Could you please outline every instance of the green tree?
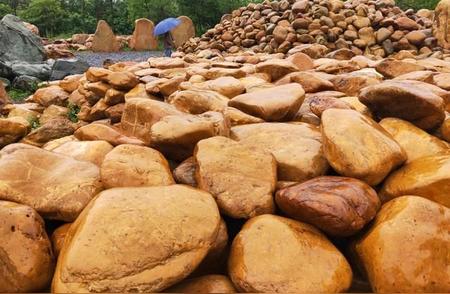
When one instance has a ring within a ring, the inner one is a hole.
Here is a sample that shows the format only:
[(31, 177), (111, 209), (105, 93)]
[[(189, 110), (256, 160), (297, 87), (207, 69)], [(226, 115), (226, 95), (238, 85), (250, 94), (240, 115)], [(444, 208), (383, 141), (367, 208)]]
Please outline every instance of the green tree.
[(398, 6), (405, 10), (408, 9), (412, 8), (416, 11), (424, 8), (433, 10), (439, 2), (441, 0), (397, 0), (396, 3)]
[(0, 3), (0, 19), (4, 17), (5, 15), (14, 13), (13, 9), (8, 5), (6, 4)]
[(34, 24), (39, 27), (41, 33), (47, 36), (53, 36), (56, 34), (61, 33), (68, 30), (66, 26), (67, 22), (66, 20), (67, 14), (62, 8), (60, 1), (56, 0), (32, 0), (30, 4), (27, 8), (19, 12), (20, 17), (26, 21)]
[(151, 20), (156, 23), (166, 18), (171, 17), (176, 17), (178, 14), (178, 5), (177, 1), (157, 0), (150, 0), (152, 1), (144, 0), (127, 0), (127, 4), (129, 19), (130, 23), (133, 23), (135, 19), (142, 18), (147, 18)]

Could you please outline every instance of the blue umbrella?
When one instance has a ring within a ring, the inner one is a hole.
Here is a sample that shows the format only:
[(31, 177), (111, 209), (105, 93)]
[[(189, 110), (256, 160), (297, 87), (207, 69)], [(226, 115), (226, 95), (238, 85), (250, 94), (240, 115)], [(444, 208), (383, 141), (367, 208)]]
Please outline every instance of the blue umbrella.
[(181, 24), (181, 22), (179, 19), (173, 18), (168, 18), (158, 23), (154, 30), (154, 34), (155, 36), (162, 35), (170, 31)]

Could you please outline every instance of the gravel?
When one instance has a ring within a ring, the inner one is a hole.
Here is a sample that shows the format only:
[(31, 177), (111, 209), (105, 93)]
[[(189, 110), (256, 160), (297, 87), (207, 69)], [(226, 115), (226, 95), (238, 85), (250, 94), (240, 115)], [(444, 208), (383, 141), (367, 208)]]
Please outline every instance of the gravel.
[(87, 51), (83, 52), (76, 52), (75, 55), (78, 59), (85, 61), (91, 66), (102, 67), (105, 60), (108, 59), (112, 60), (113, 62), (126, 61), (146, 61), (150, 57), (163, 56), (163, 52), (157, 51), (124, 51), (112, 53), (97, 53)]

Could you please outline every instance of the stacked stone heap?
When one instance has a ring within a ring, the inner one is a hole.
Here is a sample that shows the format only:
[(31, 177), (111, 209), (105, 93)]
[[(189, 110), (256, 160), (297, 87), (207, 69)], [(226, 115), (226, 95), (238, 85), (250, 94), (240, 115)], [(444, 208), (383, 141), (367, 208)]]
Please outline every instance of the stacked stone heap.
[(433, 36), (432, 27), (433, 12), (425, 9), (416, 13), (411, 9), (404, 11), (397, 7), (394, 0), (349, 0), (345, 2), (338, 0), (291, 0), (271, 1), (267, 0), (259, 4), (250, 4), (222, 17), (221, 22), (205, 33), (202, 37), (189, 40), (181, 49), (188, 53), (206, 49), (212, 49), (234, 53), (244, 50), (269, 53), (280, 52), (285, 53), (295, 46), (315, 43), (324, 45), (331, 50), (347, 48), (358, 54), (374, 55), (384, 57), (401, 50), (411, 50), (422, 53), (434, 50), (438, 44)]
[(450, 57), (440, 52), (415, 57), (410, 51), (401, 51), (392, 58), (377, 60), (362, 56), (353, 56), (343, 49), (333, 58), (320, 58), (324, 45), (308, 44), (289, 54), (256, 54), (251, 52), (225, 57), (207, 50), (172, 58), (152, 58), (143, 63), (123, 62), (104, 68), (90, 68), (83, 74), (67, 77), (40, 89), (23, 104), (10, 104), (1, 88), (0, 149), (0, 292), (36, 292), (50, 290), (60, 293), (81, 292), (200, 292), (204, 293), (271, 292), (450, 292), (449, 252), (450, 236)]

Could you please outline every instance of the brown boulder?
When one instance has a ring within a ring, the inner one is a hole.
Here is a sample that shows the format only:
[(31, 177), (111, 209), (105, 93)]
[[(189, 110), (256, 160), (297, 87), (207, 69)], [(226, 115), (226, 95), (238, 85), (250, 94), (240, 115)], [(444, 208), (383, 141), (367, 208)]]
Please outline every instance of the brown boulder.
[(267, 213), (273, 213), (275, 209), (272, 194), (274, 191), (276, 183), (276, 162), (273, 156), (264, 150), (251, 147), (245, 145), (224, 137), (214, 137), (199, 142), (194, 153), (198, 168), (196, 174), (196, 178), (199, 188), (208, 191), (215, 197), (221, 212), (234, 218), (248, 218)]
[(180, 91), (176, 92), (167, 99), (167, 102), (175, 106), (178, 110), (186, 113), (195, 114), (201, 114), (205, 112), (211, 111), (222, 112), (226, 109), (229, 99), (226, 97), (214, 91), (204, 90), (188, 90), (184, 91)]
[(358, 96), (361, 90), (362, 89), (369, 86), (374, 85), (381, 83), (380, 79), (367, 75), (362, 74), (357, 72), (354, 73), (339, 75), (332, 79), (331, 81), (333, 84), (336, 91), (342, 92), (349, 96)]
[(277, 192), (276, 197), (276, 202), (279, 208), (289, 216), (299, 221), (305, 222), (315, 226), (328, 234), (332, 236), (350, 236), (355, 234), (374, 218), (380, 207), (380, 201), (375, 191), (365, 183), (355, 179), (340, 177), (318, 177), (306, 182), (283, 189)]
[(167, 293), (236, 293), (234, 286), (231, 281), (227, 276), (221, 275), (208, 275), (190, 279), (185, 280), (178, 284), (170, 288), (165, 291)]
[(359, 96), (360, 101), (364, 104), (376, 115), (381, 118), (388, 117), (397, 117), (411, 122), (420, 128), (427, 130), (435, 128), (442, 124), (445, 117), (444, 108), (445, 107), (444, 100), (428, 88), (428, 84), (419, 82), (390, 80), (377, 85), (370, 86), (362, 90)]
[(160, 151), (171, 159), (180, 161), (192, 156), (196, 144), (201, 140), (216, 136), (221, 136), (228, 137), (230, 130), (230, 123), (221, 113), (215, 112), (206, 112), (198, 116), (192, 115), (179, 115), (167, 116), (155, 124), (151, 128), (151, 146)]
[(174, 42), (177, 48), (181, 46), (185, 43), (191, 38), (195, 37), (195, 27), (193, 22), (189, 17), (185, 16), (181, 16), (177, 19), (181, 21), (181, 24), (175, 28), (171, 31), (172, 37), (173, 35)]
[(50, 105), (50, 106), (46, 108), (39, 119), (40, 124), (43, 125), (50, 121), (54, 119), (68, 119), (69, 109), (65, 107), (54, 105)]
[(243, 93), (245, 89), (244, 85), (237, 79), (232, 77), (222, 77), (220, 78), (200, 83), (183, 83), (179, 86), (181, 90), (207, 90), (214, 91), (229, 98), (232, 98)]
[(225, 117), (230, 121), (230, 125), (233, 126), (249, 124), (265, 122), (262, 119), (254, 116), (249, 115), (233, 107), (227, 107), (223, 112)]
[(92, 43), (91, 49), (95, 52), (116, 52), (120, 50), (120, 45), (115, 35), (111, 28), (106, 21), (100, 20), (97, 25), (97, 27)]
[(109, 152), (113, 150), (113, 146), (105, 141), (69, 141), (51, 150), (51, 151), (71, 157), (77, 160), (90, 162), (98, 166), (101, 165), (105, 157)]
[(6, 293), (35, 292), (44, 291), (51, 281), (54, 267), (54, 259), (51, 248), (51, 244), (46, 233), (44, 221), (35, 210), (27, 206), (5, 201), (0, 201), (0, 250), (2, 253), (0, 259), (2, 265), (2, 269), (0, 273), (0, 291)]
[(176, 182), (180, 184), (183, 184), (188, 185), (193, 187), (197, 187), (197, 183), (195, 178), (195, 174), (197, 167), (196, 162), (194, 157), (190, 157), (184, 161), (173, 170), (173, 176)]
[(46, 218), (67, 221), (73, 221), (96, 194), (102, 190), (99, 168), (93, 164), (76, 160), (69, 157), (24, 144), (12, 144), (0, 150), (0, 199), (20, 203), (31, 206), (41, 215)]
[(312, 93), (330, 90), (334, 90), (334, 86), (332, 82), (323, 78), (319, 74), (312, 72), (295, 72), (285, 76), (285, 77), (277, 81), (276, 85), (279, 85), (291, 83), (297, 83), (301, 85), (306, 93)]
[(98, 123), (94, 123), (82, 127), (77, 130), (74, 134), (77, 139), (84, 141), (106, 141), (114, 146), (125, 144), (144, 145), (144, 142), (138, 139), (133, 137), (129, 137), (123, 134), (118, 130), (110, 126)]
[(69, 97), (69, 93), (68, 93), (58, 86), (50, 86), (50, 87), (38, 89), (34, 94), (33, 96), (33, 100), (43, 106), (46, 107), (53, 105), (65, 106)]
[(27, 135), (30, 130), (30, 123), (25, 119), (21, 117), (12, 117), (10, 118), (0, 118), (0, 149), (5, 146), (9, 144), (14, 143), (18, 141), (22, 138)]
[(318, 128), (308, 124), (302, 123), (291, 124), (283, 123), (261, 123), (232, 127), (231, 138), (253, 148), (263, 148), (267, 151), (272, 153), (277, 162), (278, 176), (278, 180), (300, 182), (319, 176), (326, 174), (329, 167), (322, 150), (322, 139), (321, 134)]
[(437, 40), (439, 45), (445, 49), (450, 49), (450, 34), (448, 30), (449, 22), (450, 2), (447, 0), (441, 0), (437, 5), (435, 9), (434, 19), (433, 26), (433, 34)]
[(266, 121), (283, 121), (292, 119), (299, 109), (304, 100), (305, 94), (304, 90), (299, 84), (291, 83), (258, 91), (237, 96), (228, 103), (229, 106), (234, 107), (246, 113), (263, 119)]
[(72, 223), (67, 223), (57, 228), (53, 233), (51, 237), (52, 246), (55, 257), (58, 257), (61, 250), (64, 244), (65, 238), (70, 228), (71, 224)]
[(156, 50), (158, 43), (156, 38), (153, 34), (154, 28), (154, 24), (152, 21), (145, 18), (141, 18), (136, 20), (135, 21), (135, 28), (133, 34), (129, 43), (131, 48), (137, 51), (141, 51)]
[[(445, 293), (450, 291), (450, 284), (448, 262), (448, 252), (445, 248), (449, 248), (450, 238), (448, 231), (450, 224), (450, 209), (423, 198), (412, 196), (406, 196), (391, 201), (384, 205), (378, 214), (370, 231), (360, 238), (354, 246), (354, 252), (367, 273), (373, 291), (380, 293), (399, 293), (416, 292)], [(394, 247), (393, 244), (400, 244)]]
[(100, 173), (103, 185), (107, 188), (124, 187), (162, 186), (170, 185), (174, 183), (167, 161), (162, 154), (155, 150), (147, 147), (123, 144), (117, 147), (106, 155), (101, 165)]
[(266, 61), (261, 63), (259, 63), (256, 67), (256, 71), (259, 73), (264, 73), (271, 77), (271, 81), (275, 81), (283, 77), (288, 74), (299, 70), (295, 64), (291, 61), (283, 59), (270, 59)]
[(372, 186), (379, 184), (391, 171), (402, 164), (407, 158), (404, 151), (392, 137), (388, 132), (371, 119), (354, 110), (338, 109), (327, 109), (322, 116), (322, 123), (321, 127), (323, 140), (324, 153), (331, 166), (341, 175), (362, 180)]
[(380, 194), (383, 201), (388, 201), (394, 198), (406, 195), (414, 195), (424, 197), (448, 207), (450, 207), (450, 153), (419, 158), (409, 163), (390, 175), (386, 180)]
[(419, 158), (427, 156), (431, 156), (443, 152), (450, 152), (449, 144), (429, 134), (421, 129), (406, 121), (395, 118), (384, 118), (379, 124), (392, 135), (392, 136), (406, 152), (408, 158), (407, 163)]
[(108, 75), (107, 80), (108, 83), (115, 88), (121, 90), (130, 90), (132, 89), (139, 84), (139, 80), (133, 73), (124, 71), (122, 72), (113, 72)]
[(229, 262), (229, 274), (238, 291), (244, 292), (259, 293), (265, 292), (270, 293), (302, 293), (323, 292), (332, 293), (345, 292), (351, 286), (352, 274), (350, 266), (345, 258), (339, 251), (320, 231), (309, 225), (289, 219), (273, 215), (265, 215), (252, 218), (247, 222), (234, 240), (232, 245)]
[(31, 132), (20, 141), (24, 143), (39, 147), (41, 147), (48, 142), (53, 140), (72, 135), (74, 133), (75, 129), (71, 121), (64, 119), (59, 118), (57, 119), (53, 119), (41, 126)]
[(384, 76), (389, 79), (393, 78), (412, 72), (418, 71), (422, 71), (426, 69), (425, 67), (411, 62), (393, 59), (394, 58), (389, 58), (382, 61), (376, 66), (376, 70)]
[[(105, 191), (93, 200), (71, 227), (60, 255), (51, 291), (59, 293), (78, 292), (129, 292), (134, 291), (150, 293), (162, 291), (187, 277), (198, 265), (206, 255), (216, 237), (220, 222), (220, 215), (213, 198), (208, 193), (184, 186), (174, 185), (170, 186), (135, 188), (121, 188)], [(80, 280), (81, 274), (84, 278)]]

